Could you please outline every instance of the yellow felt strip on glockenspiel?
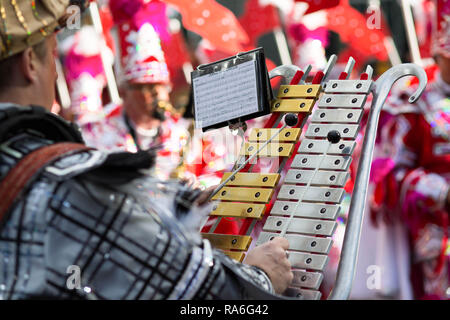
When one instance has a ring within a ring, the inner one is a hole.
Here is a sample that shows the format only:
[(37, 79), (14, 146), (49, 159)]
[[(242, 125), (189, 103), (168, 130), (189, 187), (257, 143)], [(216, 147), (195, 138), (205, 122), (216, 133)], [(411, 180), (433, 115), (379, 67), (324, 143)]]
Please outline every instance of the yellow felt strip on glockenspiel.
[(242, 202), (247, 202), (268, 203), (273, 195), (273, 189), (255, 188), (231, 187), (223, 187), (211, 200), (220, 200)]
[(265, 204), (245, 203), (221, 202), (214, 206), (213, 210), (210, 215), (213, 216), (227, 217), (240, 218), (248, 218), (261, 219), (265, 212), (266, 206)]
[[(290, 157), (294, 149), (294, 143), (286, 143), (270, 142), (258, 153), (257, 157)], [(250, 156), (257, 152), (265, 143), (250, 143), (246, 142), (243, 147), (240, 151), (241, 156), (247, 155), (245, 156)]]
[(247, 250), (251, 244), (252, 238), (249, 236), (232, 235), (224, 234), (202, 233), (202, 237), (210, 241), (213, 247), (224, 250)]
[[(279, 181), (280, 175), (276, 173), (238, 173), (228, 181), (226, 185), (229, 186), (237, 186), (258, 187), (275, 187)], [(229, 178), (232, 173), (228, 172), (229, 173), (224, 173), (223, 177), (221, 181), (222, 182)]]
[(277, 99), (272, 101), (271, 112), (300, 113), (311, 113), (314, 105), (315, 99)]
[(278, 98), (318, 98), (320, 91), (321, 86), (319, 85), (281, 85), (279, 90), (278, 93)]
[[(274, 137), (272, 141), (278, 141), (295, 142), (299, 139), (301, 132), (301, 128), (285, 128), (279, 133)], [(280, 129), (253, 129), (250, 134), (249, 139), (250, 142), (263, 142), (268, 140), (277, 133)]]

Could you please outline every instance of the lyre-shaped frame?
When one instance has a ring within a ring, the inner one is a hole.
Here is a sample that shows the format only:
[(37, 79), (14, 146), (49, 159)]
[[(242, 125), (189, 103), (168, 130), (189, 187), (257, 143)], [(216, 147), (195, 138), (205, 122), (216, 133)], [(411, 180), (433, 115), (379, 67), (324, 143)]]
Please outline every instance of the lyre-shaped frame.
[[(356, 266), (361, 232), (367, 195), (372, 157), (380, 112), (394, 83), (399, 79), (408, 75), (416, 76), (419, 80), (419, 87), (408, 101), (412, 103), (418, 100), (425, 88), (427, 81), (425, 71), (415, 64), (402, 64), (393, 67), (386, 72), (375, 82), (367, 82), (367, 95), (372, 91), (373, 98), (363, 142), (361, 155), (352, 196), (338, 270), (334, 287), (328, 299), (336, 299), (340, 300), (347, 299), (350, 294)], [(272, 70), (269, 74), (270, 79), (281, 75), (283, 84), (293, 82), (304, 84), (311, 69), (309, 65), (304, 72), (298, 67), (291, 65), (283, 65)], [(336, 56), (332, 55), (324, 71), (318, 72), (314, 78), (313, 83), (325, 86), (328, 77), (336, 61)], [(338, 80), (348, 80), (355, 62), (351, 57), (346, 68)], [(247, 163), (243, 164), (227, 177), (215, 191), (214, 195)], [(271, 128), (276, 128), (282, 117), (275, 116), (269, 120)], [(364, 75), (367, 80), (372, 77), (372, 69), (369, 65)], [(288, 229), (284, 229), (280, 235), (284, 236), (284, 231)], [(301, 74), (301, 79), (294, 79)]]

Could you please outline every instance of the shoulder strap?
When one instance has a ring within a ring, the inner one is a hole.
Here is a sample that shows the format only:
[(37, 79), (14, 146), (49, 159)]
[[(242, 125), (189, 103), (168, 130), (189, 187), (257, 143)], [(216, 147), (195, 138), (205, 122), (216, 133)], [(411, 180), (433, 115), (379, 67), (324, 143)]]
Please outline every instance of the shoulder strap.
[(12, 168), (4, 179), (0, 183), (0, 224), (6, 214), (19, 196), (22, 190), (32, 183), (32, 182), (47, 165), (64, 156), (78, 152), (92, 149), (82, 144), (65, 142), (63, 143), (58, 143), (40, 148), (28, 154), (24, 157)]

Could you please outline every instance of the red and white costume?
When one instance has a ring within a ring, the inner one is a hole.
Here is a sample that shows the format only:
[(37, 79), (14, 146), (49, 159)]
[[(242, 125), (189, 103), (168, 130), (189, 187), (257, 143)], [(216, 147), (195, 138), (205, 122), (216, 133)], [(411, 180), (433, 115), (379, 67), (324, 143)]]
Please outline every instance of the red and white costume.
[[(407, 101), (416, 89), (417, 79), (407, 78), (395, 84), (381, 114), (375, 147), (370, 180), (368, 206), (370, 210), (366, 215), (362, 232), (360, 253), (352, 297), (358, 299), (378, 298), (411, 299), (446, 299), (450, 298), (449, 269), (449, 260), (450, 254), (448, 238), (449, 226), (449, 209), (446, 204), (450, 183), (450, 85), (442, 80), (437, 66), (431, 66), (426, 69), (428, 77), (428, 85), (422, 96), (414, 105)], [(449, 50), (450, 37), (440, 31), (448, 28), (435, 28), (431, 52), (450, 57)], [(438, 21), (450, 13), (450, 6), (447, 0), (446, 10), (439, 10)]]
[[(449, 278), (448, 221), (449, 209), (446, 204), (450, 183), (450, 84), (445, 83), (438, 73), (428, 86), (425, 92), (416, 105), (409, 105), (401, 96), (394, 96), (385, 109), (379, 134), (378, 157), (373, 161), (372, 180), (374, 191), (372, 202), (372, 218), (376, 222), (384, 218), (385, 223), (402, 223), (408, 231), (412, 257), (411, 273), (413, 289), (415, 298), (448, 298)], [(412, 94), (412, 86), (405, 90)]]
[[(73, 35), (62, 42), (61, 48), (64, 53), (64, 68), (71, 101), (70, 110), (75, 117), (75, 121), (78, 125), (82, 125), (98, 118), (103, 112), (102, 92), (106, 85), (106, 79), (103, 67), (101, 55), (100, 39), (93, 26), (83, 26), (80, 30)], [(107, 50), (108, 56), (111, 64), (113, 59), (111, 50)]]

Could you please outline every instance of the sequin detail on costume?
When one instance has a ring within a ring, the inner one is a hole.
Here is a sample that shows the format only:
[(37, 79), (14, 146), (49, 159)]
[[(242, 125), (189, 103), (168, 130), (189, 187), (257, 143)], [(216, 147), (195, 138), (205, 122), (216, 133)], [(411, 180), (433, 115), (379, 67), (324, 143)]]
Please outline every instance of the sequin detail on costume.
[(49, 27), (48, 26), (48, 21), (47, 23), (46, 19), (43, 19), (40, 17), (36, 7), (36, 0), (31, 0), (31, 5), (33, 13), (36, 19), (40, 21), (40, 22), (44, 24), (44, 28), (41, 28), (40, 31), (43, 36), (47, 36), (47, 31), (46, 33), (45, 28)]
[(26, 22), (22, 12), (16, 1), (17, 0), (11, 0), (11, 4), (13, 5), (16, 15), (18, 19), (29, 36), (31, 35), (31, 32)]

